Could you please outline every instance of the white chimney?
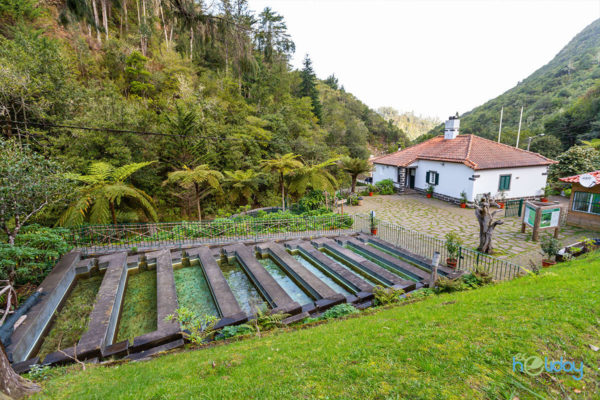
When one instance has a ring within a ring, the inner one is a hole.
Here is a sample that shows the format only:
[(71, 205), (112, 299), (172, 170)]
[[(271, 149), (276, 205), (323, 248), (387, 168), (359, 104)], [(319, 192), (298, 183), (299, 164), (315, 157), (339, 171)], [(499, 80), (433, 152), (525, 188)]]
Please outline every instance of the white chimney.
[(457, 112), (456, 116), (450, 116), (448, 120), (445, 123), (444, 139), (455, 139), (459, 134), (460, 118), (459, 120), (458, 113)]

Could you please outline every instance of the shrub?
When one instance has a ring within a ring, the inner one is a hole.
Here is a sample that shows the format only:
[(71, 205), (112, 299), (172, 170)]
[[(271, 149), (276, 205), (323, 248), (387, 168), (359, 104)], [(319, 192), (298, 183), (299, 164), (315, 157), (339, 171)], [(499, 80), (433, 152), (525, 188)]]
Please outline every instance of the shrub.
[(402, 300), (402, 295), (404, 294), (404, 290), (400, 289), (389, 288), (385, 288), (381, 286), (375, 286), (373, 289), (373, 293), (375, 298), (374, 303), (376, 305), (386, 305), (398, 302)]
[(473, 272), (465, 275), (461, 278), (465, 284), (469, 288), (476, 288), (490, 284), (493, 282), (493, 277), (481, 269), (477, 269)]
[(540, 246), (542, 251), (542, 254), (547, 256), (549, 260), (557, 254), (560, 249), (560, 243), (557, 239), (550, 235), (545, 235), (541, 240)]
[(462, 279), (451, 279), (444, 277), (440, 277), (436, 283), (435, 293), (450, 293), (464, 290), (468, 289), (465, 283)]
[(319, 209), (325, 206), (325, 196), (322, 191), (315, 190), (311, 190), (310, 192), (301, 198), (298, 202), (298, 207), (300, 212), (304, 212)]
[(167, 316), (166, 321), (175, 320), (180, 323), (183, 336), (193, 343), (198, 345), (203, 343), (205, 340), (213, 337), (215, 333), (214, 327), (218, 321), (217, 317), (210, 315), (205, 315), (199, 316), (189, 309), (185, 307), (181, 307), (177, 309), (176, 314), (174, 314)]
[(445, 244), (448, 258), (452, 259), (456, 258), (461, 245), (462, 245), (462, 240), (459, 235), (455, 232), (450, 232), (445, 235), (446, 244)]
[(390, 179), (386, 179), (376, 183), (375, 185), (378, 192), (383, 195), (389, 195), (394, 194), (394, 185), (392, 180)]
[(467, 199), (467, 194), (464, 190), (460, 193), (461, 199), (462, 200), (460, 200), (462, 204), (466, 204), (468, 200)]
[(246, 323), (241, 325), (229, 326), (224, 327), (220, 332), (222, 338), (224, 339), (231, 338), (237, 336), (249, 334), (254, 332), (254, 328)]
[(331, 308), (326, 311), (321, 315), (320, 319), (328, 319), (339, 318), (348, 315), (355, 314), (360, 311), (350, 304), (346, 303), (342, 303), (335, 306)]
[(290, 316), (290, 314), (280, 313), (282, 312), (274, 313), (258, 309), (257, 311), (256, 318), (252, 322), (254, 326), (253, 327), (258, 334), (262, 331), (266, 331), (278, 328), (283, 326), (283, 320)]

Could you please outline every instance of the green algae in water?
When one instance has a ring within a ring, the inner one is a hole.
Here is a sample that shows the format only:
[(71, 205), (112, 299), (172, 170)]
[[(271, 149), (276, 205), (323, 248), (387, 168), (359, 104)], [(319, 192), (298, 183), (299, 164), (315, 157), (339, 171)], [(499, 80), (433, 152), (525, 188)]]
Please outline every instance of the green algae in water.
[(417, 282), (418, 280), (411, 276), (403, 273), (384, 262), (368, 254), (353, 246), (348, 245), (344, 247), (365, 258), (370, 261), (378, 265), (396, 275), (404, 279)]
[(221, 270), (237, 301), (243, 311), (249, 315), (255, 315), (257, 309), (263, 310), (267, 308), (267, 304), (258, 291), (254, 286), (242, 268), (237, 260), (234, 259), (229, 262), (221, 262), (220, 265)]
[(179, 307), (186, 307), (198, 316), (209, 315), (218, 317), (219, 315), (207, 282), (200, 266), (191, 266), (174, 270), (174, 275)]
[(259, 261), (290, 297), (301, 305), (312, 303), (313, 301), (305, 292), (296, 285), (290, 277), (286, 275), (276, 263), (270, 258), (259, 259)]
[[(408, 263), (426, 272), (430, 273), (431, 271), (430, 269), (426, 268), (423, 266), (408, 259), (404, 258), (397, 254), (393, 252), (388, 250), (385, 248), (369, 242), (367, 245), (379, 250), (400, 260)], [(440, 274), (444, 275), (443, 271), (439, 271)]]
[(137, 273), (129, 274), (121, 315), (116, 342), (127, 340), (133, 340), (133, 338), (153, 331), (157, 329), (157, 275), (155, 269)]
[(61, 310), (57, 315), (51, 329), (45, 338), (37, 355), (42, 359), (47, 355), (60, 349), (66, 349), (76, 344), (80, 338), (87, 330), (89, 322), (89, 318), (94, 306), (95, 300), (103, 278), (100, 274), (93, 277), (85, 279), (78, 279), (73, 289)]
[(320, 250), (324, 255), (330, 259), (348, 270), (358, 277), (370, 284), (374, 286), (382, 285), (377, 279), (361, 269), (358, 273), (353, 266), (348, 265), (346, 262), (339, 259), (334, 256), (328, 251), (324, 249), (325, 250)]
[(293, 257), (298, 261), (307, 269), (311, 272), (318, 278), (335, 291), (335, 292), (343, 294), (345, 296), (352, 295), (349, 291), (335, 281), (314, 265), (300, 254), (294, 254)]

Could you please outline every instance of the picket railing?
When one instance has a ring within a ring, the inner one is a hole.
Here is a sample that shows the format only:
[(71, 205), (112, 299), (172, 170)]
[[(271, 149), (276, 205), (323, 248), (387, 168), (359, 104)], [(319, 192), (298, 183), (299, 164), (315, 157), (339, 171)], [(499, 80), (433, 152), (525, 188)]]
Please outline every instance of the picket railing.
[[(445, 244), (445, 240), (436, 238), (396, 224), (385, 221), (377, 221), (377, 237), (406, 251), (427, 260), (431, 260), (435, 251), (441, 253), (441, 258), (443, 265), (448, 256)], [(479, 268), (491, 275), (497, 280), (509, 280), (526, 272), (521, 267), (506, 260), (501, 259), (461, 246), (458, 252), (458, 262), (457, 269), (472, 272)], [(370, 223), (371, 217), (364, 215), (356, 215), (355, 227), (360, 227), (360, 231), (365, 233), (370, 232)]]
[[(168, 246), (176, 248), (207, 244), (223, 244), (247, 241), (284, 240), (302, 237), (335, 236), (361, 232), (370, 234), (372, 222), (370, 215), (330, 215), (326, 216), (302, 216), (290, 218), (270, 218), (220, 219), (210, 221), (194, 222), (122, 224), (112, 225), (89, 225), (71, 229), (71, 244), (85, 254), (95, 254), (108, 252), (130, 250), (134, 248), (141, 250)], [(440, 252), (443, 264), (447, 257), (445, 241), (386, 221), (377, 221), (377, 237), (425, 260), (431, 260), (434, 252)], [(498, 280), (508, 280), (523, 273), (522, 268), (513, 263), (484, 254), (465, 247), (459, 247), (458, 270), (471, 271), (480, 268), (494, 276)]]

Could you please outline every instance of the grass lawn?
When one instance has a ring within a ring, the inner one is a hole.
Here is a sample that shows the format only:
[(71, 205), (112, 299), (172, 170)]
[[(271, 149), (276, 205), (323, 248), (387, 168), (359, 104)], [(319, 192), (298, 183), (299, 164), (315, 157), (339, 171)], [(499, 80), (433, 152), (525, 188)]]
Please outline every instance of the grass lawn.
[[(365, 399), (497, 399), (534, 399), (549, 398), (600, 399), (600, 351), (594, 352), (589, 345), (600, 346), (600, 253), (590, 257), (542, 271), (541, 276), (531, 276), (473, 291), (436, 296), (417, 303), (369, 312), (356, 318), (334, 321), (312, 328), (274, 334), (201, 350), (176, 353), (150, 361), (110, 367), (91, 366), (84, 372), (76, 366), (56, 370), (48, 380), (42, 381), (44, 391), (38, 396), (51, 398), (144, 399), (259, 399), (282, 398)], [(519, 353), (555, 360), (566, 359), (584, 363), (583, 380), (577, 381), (565, 373), (544, 373), (535, 377), (512, 371), (512, 357)]]

